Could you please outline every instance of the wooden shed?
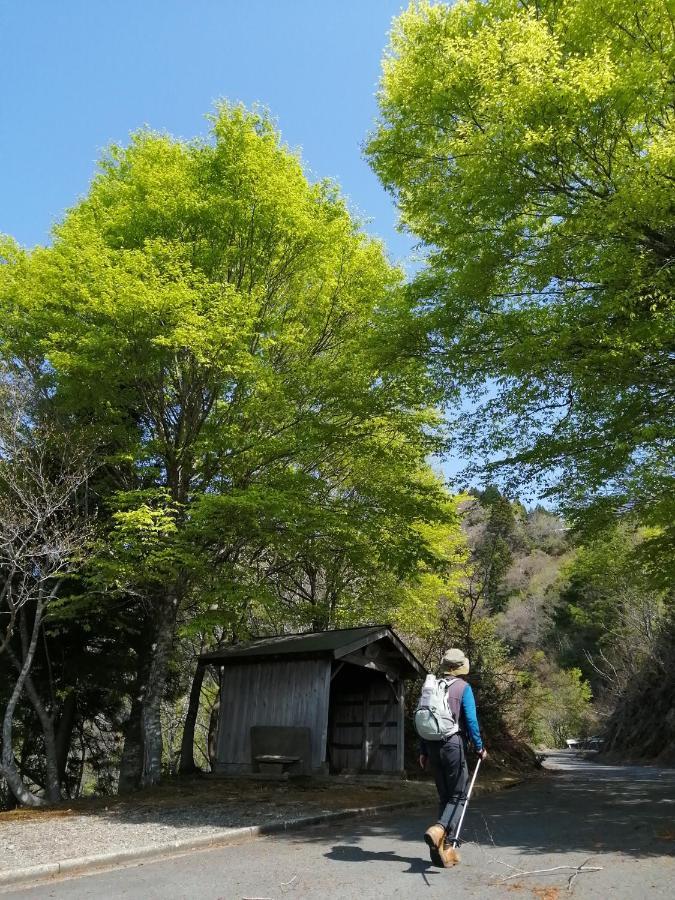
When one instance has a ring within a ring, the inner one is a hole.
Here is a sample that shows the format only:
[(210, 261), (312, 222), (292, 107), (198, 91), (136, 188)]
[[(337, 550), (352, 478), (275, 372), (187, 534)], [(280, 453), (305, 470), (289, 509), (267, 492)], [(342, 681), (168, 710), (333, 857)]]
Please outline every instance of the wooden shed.
[(423, 666), (388, 625), (266, 637), (200, 656), (199, 665), (214, 665), (221, 669), (221, 688), (214, 771), (223, 774), (255, 772), (261, 740), (266, 752), (288, 753), (289, 742), (302, 749), (295, 752), (301, 758), (300, 771), (308, 773), (349, 772), (395, 773), (403, 771), (404, 749), (404, 702), (403, 681), (427, 674)]

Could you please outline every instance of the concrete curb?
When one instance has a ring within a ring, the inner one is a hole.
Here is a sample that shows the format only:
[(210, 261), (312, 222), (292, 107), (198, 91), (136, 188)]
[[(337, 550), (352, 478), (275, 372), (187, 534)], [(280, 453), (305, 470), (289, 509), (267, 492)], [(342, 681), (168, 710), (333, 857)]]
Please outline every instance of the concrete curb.
[(44, 864), (0, 873), (0, 890), (10, 886), (46, 881), (61, 875), (80, 874), (146, 860), (162, 858), (189, 851), (241, 843), (258, 837), (355, 817), (373, 815), (428, 804), (429, 798), (421, 798), (368, 807), (351, 808), (261, 825), (228, 829), (220, 834), (201, 835), (191, 838), (159, 844), (148, 845), (134, 849), (77, 858), (72, 858), (59, 862)]

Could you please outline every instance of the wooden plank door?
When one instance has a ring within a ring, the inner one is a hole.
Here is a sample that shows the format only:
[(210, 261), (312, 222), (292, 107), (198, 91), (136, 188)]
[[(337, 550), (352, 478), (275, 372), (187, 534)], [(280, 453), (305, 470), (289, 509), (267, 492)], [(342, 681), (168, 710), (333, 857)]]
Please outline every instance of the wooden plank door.
[(375, 772), (398, 772), (399, 716), (398, 712), (399, 702), (398, 697), (391, 684), (383, 678), (371, 683), (367, 694), (366, 717), (366, 738), (362, 764), (364, 769)]
[(363, 766), (364, 750), (365, 746), (364, 711), (367, 694), (363, 691), (351, 690), (337, 693), (331, 700), (330, 758), (331, 768), (336, 771), (359, 771)]

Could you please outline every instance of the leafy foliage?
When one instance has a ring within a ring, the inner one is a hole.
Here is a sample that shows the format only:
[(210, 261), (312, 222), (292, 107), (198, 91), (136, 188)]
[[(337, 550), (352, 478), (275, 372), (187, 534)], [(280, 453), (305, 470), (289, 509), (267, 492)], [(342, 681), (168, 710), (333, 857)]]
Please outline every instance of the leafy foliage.
[(559, 585), (560, 599), (553, 623), (559, 646), (559, 656), (569, 664), (579, 666), (593, 685), (599, 699), (598, 708), (605, 716), (611, 714), (615, 707), (623, 703), (625, 694), (657, 651), (666, 622), (670, 601), (668, 593), (654, 588), (647, 569), (636, 565), (635, 550), (644, 539), (644, 535), (619, 528), (601, 535), (587, 545), (579, 548), (561, 571)]
[(579, 668), (559, 669), (549, 663), (543, 651), (538, 651), (531, 659), (527, 670), (521, 675), (522, 683), (527, 689), (526, 699), (522, 713), (528, 735), (535, 744), (546, 746), (563, 747), (567, 739), (587, 736), (592, 717), (589, 705), (592, 695), (590, 685), (582, 679), (582, 672)]
[(468, 0), (454, 4), (415, 3), (395, 21), (380, 92), (381, 121), (367, 148), (375, 171), (397, 198), (403, 224), (429, 247), (429, 265), (416, 281), (415, 294), (446, 357), (448, 390), (468, 392), (476, 405), (462, 420), (465, 447), (479, 463), (487, 459), (522, 485), (540, 484), (562, 501), (567, 514), (589, 534), (614, 517), (628, 516), (655, 529), (649, 548), (655, 572), (671, 582), (674, 536), (672, 355), (675, 338), (672, 292), (674, 155), (672, 66), (674, 29), (671, 5), (665, 0)]

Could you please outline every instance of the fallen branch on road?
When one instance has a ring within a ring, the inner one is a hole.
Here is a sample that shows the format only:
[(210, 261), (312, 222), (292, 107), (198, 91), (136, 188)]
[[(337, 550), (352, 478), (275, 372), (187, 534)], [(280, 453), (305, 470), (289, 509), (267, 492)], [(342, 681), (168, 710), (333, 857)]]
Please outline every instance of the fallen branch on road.
[(557, 866), (545, 869), (526, 871), (517, 869), (512, 865), (496, 860), (511, 869), (515, 869), (515, 873), (502, 878), (499, 883), (503, 884), (513, 879), (536, 875), (556, 874), (565, 870), (573, 870), (568, 880), (568, 891), (572, 892), (572, 885), (574, 880), (578, 875), (591, 872), (601, 871), (604, 867), (594, 866), (586, 866), (590, 858), (577, 866), (569, 865)]
[[(524, 870), (495, 856), (490, 853), (486, 853), (487, 857), (494, 862), (512, 870), (512, 874), (503, 877), (496, 883), (503, 884), (514, 879), (537, 875), (557, 874), (564, 871), (572, 870), (567, 882), (567, 889), (571, 893), (574, 880), (581, 874), (600, 871), (605, 867), (587, 865), (591, 858), (587, 858), (584, 862), (577, 866), (569, 865), (564, 865), (538, 870)], [(485, 829), (490, 840), (492, 846), (496, 851), (497, 847), (485, 816), (481, 813)]]
[(568, 891), (571, 892), (574, 879), (580, 874), (584, 872), (599, 871), (604, 867), (586, 867), (586, 863), (590, 860), (587, 859), (584, 863), (581, 864), (573, 874), (569, 876), (568, 883)]

